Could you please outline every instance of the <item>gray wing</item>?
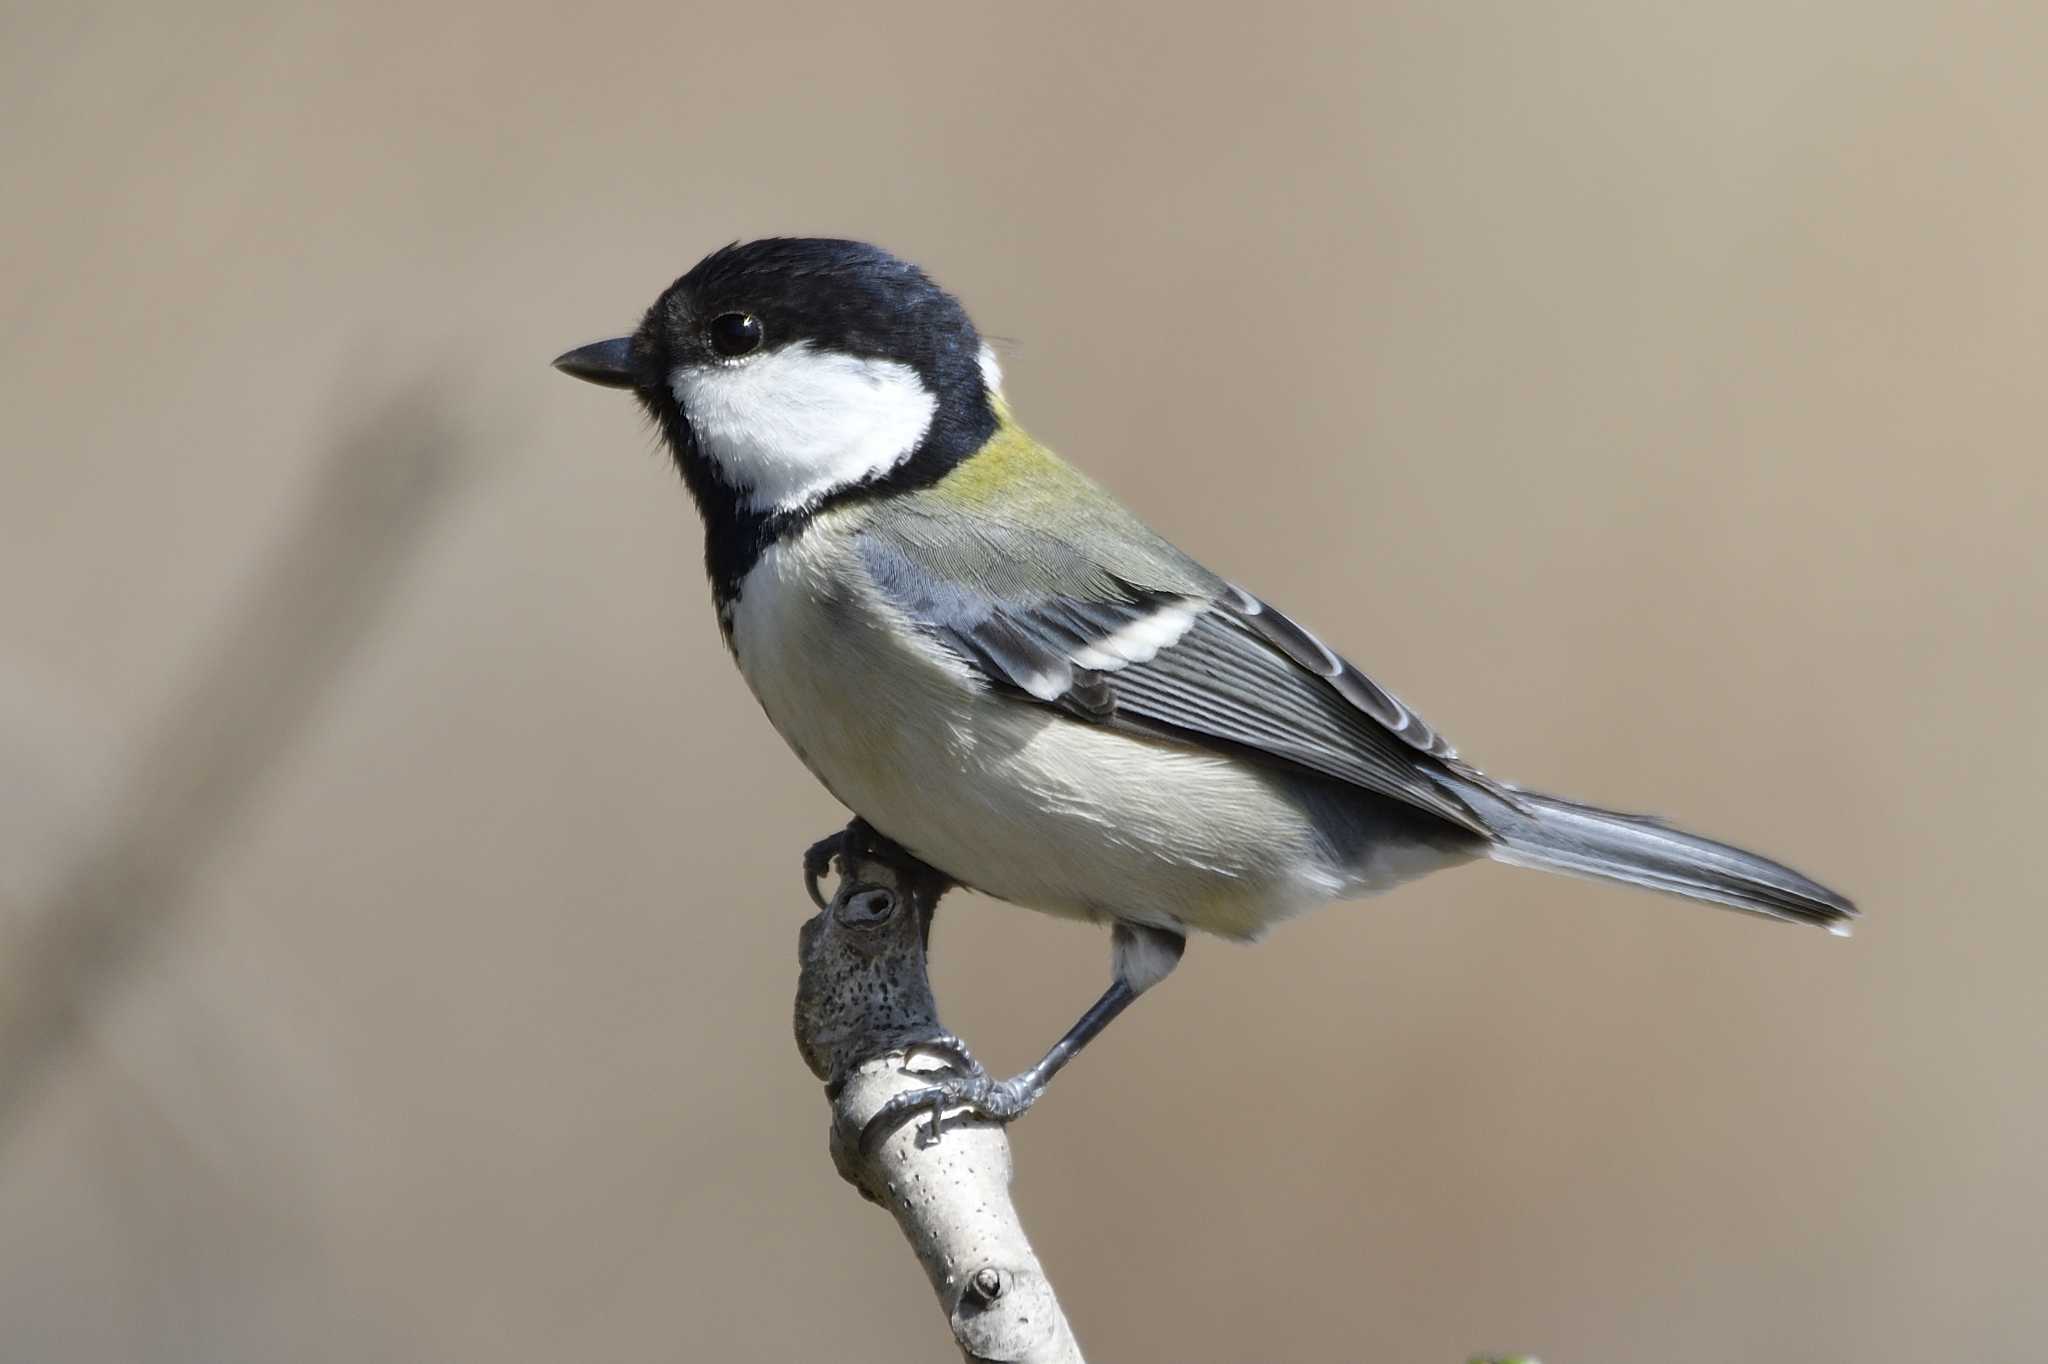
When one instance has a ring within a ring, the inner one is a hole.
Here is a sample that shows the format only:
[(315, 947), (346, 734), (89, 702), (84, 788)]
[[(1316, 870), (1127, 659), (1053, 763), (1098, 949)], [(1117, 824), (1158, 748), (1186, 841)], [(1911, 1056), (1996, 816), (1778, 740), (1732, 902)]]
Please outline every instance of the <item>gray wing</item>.
[[(1024, 531), (1031, 543), (1018, 547), (1030, 569), (994, 584), (994, 573), (955, 573), (956, 559), (928, 543), (875, 532), (860, 536), (862, 556), (879, 589), (920, 627), (994, 685), (1096, 724), (1235, 752), (1321, 774), (1428, 811), (1476, 832), (1485, 832), (1478, 818), (1437, 774), (1482, 781), (1420, 717), (1280, 612), (1193, 564), (1161, 541), (1148, 545), (1159, 571), (1142, 561), (1106, 570)], [(985, 543), (988, 536), (1008, 537), (1016, 528), (979, 527), (976, 558), (984, 564), (1007, 547)]]

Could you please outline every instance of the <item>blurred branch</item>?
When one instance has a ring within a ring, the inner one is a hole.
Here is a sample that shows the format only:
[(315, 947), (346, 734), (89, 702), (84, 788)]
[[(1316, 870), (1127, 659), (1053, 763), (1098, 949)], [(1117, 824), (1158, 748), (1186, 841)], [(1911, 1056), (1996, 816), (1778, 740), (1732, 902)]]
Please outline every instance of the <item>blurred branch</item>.
[(796, 1039), (807, 1065), (825, 1082), (832, 1105), (831, 1151), (838, 1171), (864, 1195), (889, 1210), (923, 1266), (965, 1359), (1048, 1364), (1081, 1364), (1082, 1355), (1052, 1289), (1021, 1227), (1009, 1190), (1013, 1168), (1004, 1128), (966, 1115), (946, 1117), (940, 1137), (923, 1120), (904, 1125), (868, 1156), (859, 1147), (863, 1125), (889, 1098), (922, 1082), (906, 1064), (906, 1047), (943, 1035), (926, 972), (925, 944), (931, 913), (947, 885), (931, 870), (888, 849), (860, 849), (848, 838), (837, 858), (842, 881), (831, 903), (804, 924), (800, 936), (801, 973), (795, 1008)]
[(417, 551), (463, 481), (457, 441), (440, 403), (424, 383), (370, 410), (344, 430), (321, 456), (312, 493), (250, 594), (143, 752), (112, 818), (40, 905), (30, 906), (0, 956), (0, 1146), (20, 1121), (39, 1084), (58, 1066), (98, 1004), (129, 968), (189, 909), (200, 870), (228, 840), (363, 642), (391, 605)]

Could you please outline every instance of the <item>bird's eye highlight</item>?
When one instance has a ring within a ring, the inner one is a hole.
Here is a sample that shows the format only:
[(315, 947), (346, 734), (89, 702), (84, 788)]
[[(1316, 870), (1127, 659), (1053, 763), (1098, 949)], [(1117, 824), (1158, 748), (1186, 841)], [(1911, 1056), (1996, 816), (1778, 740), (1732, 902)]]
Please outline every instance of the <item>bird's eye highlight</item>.
[(750, 353), (759, 347), (763, 339), (763, 330), (758, 318), (746, 313), (727, 313), (714, 318), (708, 327), (708, 336), (714, 350), (723, 357), (734, 358)]

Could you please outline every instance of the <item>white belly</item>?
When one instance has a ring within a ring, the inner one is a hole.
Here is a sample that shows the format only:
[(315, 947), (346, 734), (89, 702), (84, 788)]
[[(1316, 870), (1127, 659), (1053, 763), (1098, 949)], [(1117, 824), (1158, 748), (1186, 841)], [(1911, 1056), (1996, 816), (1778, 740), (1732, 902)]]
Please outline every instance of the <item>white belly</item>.
[(849, 808), (947, 874), (987, 894), (1048, 912), (1085, 918), (1124, 918), (1248, 939), (1303, 909), (1370, 887), (1356, 870), (1337, 867), (1303, 812), (1298, 791), (1272, 771), (1186, 746), (1134, 738), (984, 689), (961, 663), (920, 640), (815, 530), (769, 551), (746, 578), (732, 619), (733, 643), (743, 673), (774, 725), (818, 778)]

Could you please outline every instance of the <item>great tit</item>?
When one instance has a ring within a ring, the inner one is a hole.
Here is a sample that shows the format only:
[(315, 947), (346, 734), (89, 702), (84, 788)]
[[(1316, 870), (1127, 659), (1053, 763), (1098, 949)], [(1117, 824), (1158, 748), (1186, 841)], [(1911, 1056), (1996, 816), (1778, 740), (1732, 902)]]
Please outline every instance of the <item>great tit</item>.
[(553, 363), (571, 376), (632, 391), (657, 425), (705, 521), (707, 564), (720, 627), (746, 681), (776, 729), (820, 782), (861, 819), (951, 880), (1006, 902), (1111, 927), (1112, 985), (1036, 1067), (997, 1082), (952, 1038), (948, 1067), (876, 1118), (870, 1139), (915, 1112), (957, 1105), (1005, 1122), (1031, 1106), (1055, 1072), (1129, 1004), (1173, 969), (1192, 930), (1248, 942), (1318, 904), (1369, 894), (1474, 858), (1616, 881), (1841, 932), (1857, 911), (1849, 900), (1778, 862), (1647, 819), (1534, 792), (1482, 774), (1411, 709), (1280, 611), (1177, 549), (1018, 426), (1003, 395), (1000, 366), (960, 303), (917, 267), (869, 244), (831, 239), (764, 239), (716, 250), (662, 292), (632, 335), (572, 349)]

